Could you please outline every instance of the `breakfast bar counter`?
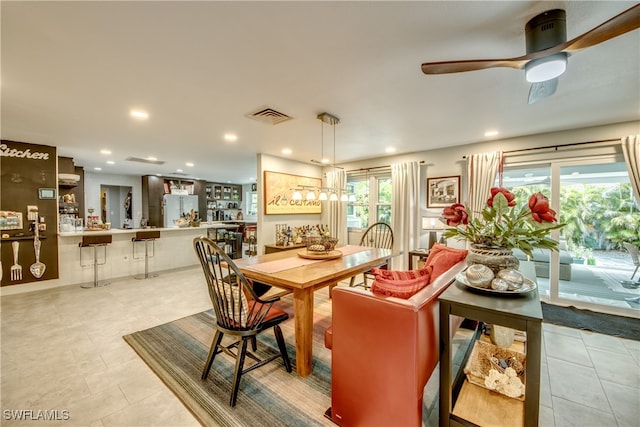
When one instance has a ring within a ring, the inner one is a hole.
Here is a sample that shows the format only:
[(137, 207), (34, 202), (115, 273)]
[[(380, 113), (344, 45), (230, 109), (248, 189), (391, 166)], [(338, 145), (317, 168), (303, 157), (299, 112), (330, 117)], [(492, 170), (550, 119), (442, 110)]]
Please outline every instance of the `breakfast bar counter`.
[[(231, 231), (236, 229), (238, 225), (219, 223), (203, 223), (198, 227), (181, 227), (97, 230), (59, 233), (59, 281), (58, 286), (62, 285), (86, 283), (93, 281), (93, 267), (82, 267), (80, 263), (80, 250), (88, 251), (90, 248), (80, 248), (79, 244), (84, 236), (94, 236), (111, 235), (112, 241), (106, 247), (106, 262), (98, 267), (99, 281), (108, 280), (138, 275), (144, 271), (144, 257), (137, 252), (134, 259), (132, 239), (138, 231), (160, 231), (160, 237), (155, 240), (153, 254), (149, 259), (149, 270), (153, 272), (196, 266), (198, 262), (193, 250), (192, 242), (195, 237), (208, 234), (210, 229), (214, 230), (227, 229)], [(102, 250), (98, 250), (98, 255), (101, 264), (105, 260)], [(87, 257), (92, 255), (87, 252), (83, 254), (83, 263)]]

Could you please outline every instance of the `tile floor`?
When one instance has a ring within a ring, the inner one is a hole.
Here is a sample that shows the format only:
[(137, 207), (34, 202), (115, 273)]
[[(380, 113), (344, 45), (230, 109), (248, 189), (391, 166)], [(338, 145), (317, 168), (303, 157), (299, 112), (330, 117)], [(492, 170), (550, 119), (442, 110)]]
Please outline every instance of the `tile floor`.
[[(156, 278), (145, 280), (120, 280), (102, 288), (84, 289), (76, 286), (3, 297), (1, 303), (1, 425), (120, 426), (197, 426), (197, 421), (124, 342), (122, 335), (160, 324), (210, 308), (209, 298), (197, 267), (180, 271), (165, 272)], [(540, 426), (617, 426), (640, 427), (640, 342), (623, 339), (545, 324), (540, 415)], [(38, 410), (58, 410), (57, 417), (70, 419), (49, 422), (35, 421), (28, 422), (12, 419), (12, 411), (32, 410), (35, 418)]]

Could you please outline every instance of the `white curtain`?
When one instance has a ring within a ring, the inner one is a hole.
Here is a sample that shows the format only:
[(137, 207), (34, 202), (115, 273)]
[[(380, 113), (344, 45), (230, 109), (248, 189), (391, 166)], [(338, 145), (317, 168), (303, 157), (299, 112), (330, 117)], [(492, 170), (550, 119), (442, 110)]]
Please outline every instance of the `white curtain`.
[(637, 205), (640, 206), (640, 135), (631, 135), (621, 139), (622, 147), (633, 191)]
[(503, 162), (503, 153), (499, 151), (494, 152), (473, 154), (467, 156), (467, 177), (468, 181), (467, 194), (467, 208), (472, 212), (474, 216), (483, 210), (487, 200), (490, 196), (490, 190), (494, 185), (496, 176), (499, 172), (501, 177)]
[(406, 264), (407, 255), (409, 251), (419, 247), (420, 239), (420, 186), (419, 182), (420, 168), (419, 162), (413, 162), (391, 164), (392, 192), (392, 227), (394, 238), (394, 252), (402, 252), (401, 256), (392, 258), (391, 269), (403, 269)]
[[(325, 224), (328, 224), (331, 236), (337, 238), (340, 246), (348, 244), (347, 225), (346, 217), (347, 213), (347, 206), (346, 202), (336, 201), (324, 201), (322, 219)], [(347, 181), (345, 170), (338, 169), (326, 174), (328, 188), (335, 188), (339, 191), (346, 188)]]

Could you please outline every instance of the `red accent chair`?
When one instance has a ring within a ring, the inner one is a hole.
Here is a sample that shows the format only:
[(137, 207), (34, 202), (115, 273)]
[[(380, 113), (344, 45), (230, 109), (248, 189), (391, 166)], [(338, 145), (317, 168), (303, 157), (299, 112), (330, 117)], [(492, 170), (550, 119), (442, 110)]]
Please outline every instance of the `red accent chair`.
[[(325, 333), (325, 346), (332, 349), (332, 404), (330, 414), (332, 421), (341, 426), (422, 426), (422, 405), (424, 388), (439, 360), (439, 311), (438, 296), (454, 281), (455, 275), (465, 267), (464, 259), (440, 275), (431, 283), (407, 299), (380, 296), (359, 288), (335, 287), (332, 293), (332, 325)], [(452, 320), (453, 334), (463, 319)]]

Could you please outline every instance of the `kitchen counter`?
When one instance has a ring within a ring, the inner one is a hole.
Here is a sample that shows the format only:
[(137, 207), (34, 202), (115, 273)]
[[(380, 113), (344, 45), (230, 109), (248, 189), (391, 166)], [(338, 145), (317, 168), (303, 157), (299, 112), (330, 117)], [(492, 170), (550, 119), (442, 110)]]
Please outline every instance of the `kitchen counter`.
[(60, 232), (59, 237), (70, 237), (88, 235), (107, 235), (130, 234), (140, 231), (154, 230), (155, 231), (167, 232), (196, 230), (226, 228), (237, 228), (237, 224), (222, 222), (214, 222), (209, 224), (203, 223), (198, 227), (168, 227), (166, 228), (160, 227), (124, 229), (118, 229), (114, 228), (107, 230), (90, 230), (67, 232)]
[(104, 235), (112, 235), (112, 243), (106, 246), (106, 263), (99, 266), (99, 281), (139, 275), (144, 271), (144, 248), (141, 243), (136, 243), (136, 250), (134, 258), (134, 245), (131, 240), (137, 231), (160, 231), (160, 237), (153, 242), (154, 254), (149, 259), (149, 271), (162, 274), (162, 270), (172, 270), (200, 265), (193, 249), (193, 238), (209, 234), (208, 230), (227, 229), (231, 230), (238, 229), (238, 225), (216, 222), (211, 224), (203, 223), (198, 227), (187, 227), (120, 229), (59, 233), (60, 279), (65, 284), (77, 284), (91, 282), (93, 273), (92, 267), (80, 267), (80, 251), (83, 250), (83, 262), (92, 257), (91, 248), (82, 248), (78, 246), (83, 236)]

